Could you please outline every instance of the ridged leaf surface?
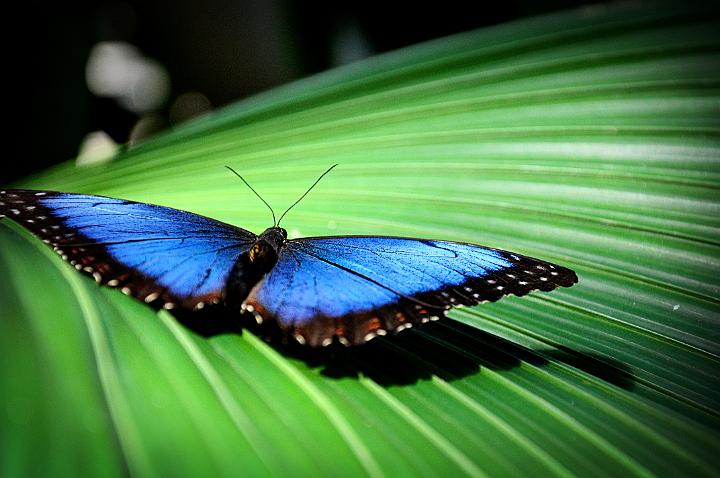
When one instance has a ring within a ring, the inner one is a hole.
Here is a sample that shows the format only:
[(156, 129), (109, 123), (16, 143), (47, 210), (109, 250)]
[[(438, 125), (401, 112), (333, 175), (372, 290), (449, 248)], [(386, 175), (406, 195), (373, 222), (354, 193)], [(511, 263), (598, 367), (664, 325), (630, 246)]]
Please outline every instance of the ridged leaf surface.
[(77, 167), (71, 162), (20, 183), (24, 187), (108, 195), (185, 209), (260, 232), (270, 224), (268, 211), (223, 165), (235, 167), (278, 211), (289, 205), (331, 164), (341, 164), (283, 221), (292, 236), (351, 234), (403, 235), (479, 243), (546, 259), (576, 269), (581, 282), (572, 288), (453, 311), (450, 320), (374, 342), (362, 351), (344, 351), (321, 363), (284, 354), (249, 332), (204, 337), (118, 292), (97, 286), (8, 219), (0, 223), (1, 308), (0, 333), (0, 475), (225, 475), (514, 476), (519, 474), (570, 476), (717, 476), (720, 465), (720, 44), (718, 11), (685, 7), (589, 8), (497, 26), (384, 55), (276, 89), (219, 111), (124, 153), (105, 166)]

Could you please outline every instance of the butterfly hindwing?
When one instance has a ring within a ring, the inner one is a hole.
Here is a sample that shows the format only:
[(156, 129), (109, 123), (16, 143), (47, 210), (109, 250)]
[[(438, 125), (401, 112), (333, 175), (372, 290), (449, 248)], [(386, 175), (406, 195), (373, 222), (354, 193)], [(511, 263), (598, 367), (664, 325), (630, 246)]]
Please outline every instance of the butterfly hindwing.
[(362, 343), (377, 335), (399, 330), (440, 317), (452, 306), (477, 304), (484, 301), (494, 301), (507, 294), (523, 295), (533, 290), (549, 291), (559, 286), (570, 286), (578, 280), (571, 270), (550, 263), (504, 251), (460, 243), (389, 237), (349, 237), (308, 238), (289, 241), (280, 253), (277, 264), (253, 290), (245, 302), (245, 307), (264, 320), (275, 320), (286, 333), (302, 343), (313, 345), (326, 345), (336, 337), (342, 342), (354, 344)]
[(120, 288), (123, 292), (157, 306), (195, 308), (221, 300), (230, 274), (239, 256), (250, 248), (256, 236), (248, 231), (198, 215), (170, 208), (98, 196), (27, 190), (0, 190), (0, 215), (6, 215), (21, 224), (54, 248), (61, 256), (81, 271), (91, 275), (100, 283)]

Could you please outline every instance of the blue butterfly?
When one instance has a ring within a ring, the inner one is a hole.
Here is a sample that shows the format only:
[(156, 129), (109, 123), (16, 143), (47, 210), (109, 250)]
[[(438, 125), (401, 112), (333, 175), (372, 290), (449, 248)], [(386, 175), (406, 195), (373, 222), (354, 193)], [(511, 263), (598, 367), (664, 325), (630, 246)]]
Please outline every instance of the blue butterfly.
[(462, 243), (397, 237), (360, 236), (314, 237), (288, 240), (286, 230), (278, 226), (279, 221), (259, 235), (225, 223), (185, 211), (143, 203), (91, 195), (18, 189), (0, 191), (0, 217), (7, 216), (33, 232), (79, 271), (93, 276), (96, 281), (159, 308), (195, 311), (214, 305), (238, 309), (253, 314), (257, 322), (274, 321), (287, 338), (312, 346), (327, 346), (335, 340), (345, 345), (360, 345), (379, 335), (384, 335), (440, 318), (452, 307), (497, 300), (507, 294), (524, 295), (533, 290), (551, 291), (559, 286), (570, 287), (578, 281), (574, 271), (548, 262), (497, 249)]

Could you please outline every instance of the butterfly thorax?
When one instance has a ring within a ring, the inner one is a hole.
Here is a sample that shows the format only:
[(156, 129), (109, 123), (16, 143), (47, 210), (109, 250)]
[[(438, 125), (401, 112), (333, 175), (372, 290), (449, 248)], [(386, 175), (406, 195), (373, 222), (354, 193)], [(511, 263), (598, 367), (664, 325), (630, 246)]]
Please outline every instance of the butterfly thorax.
[(281, 249), (287, 238), (287, 233), (285, 229), (278, 227), (272, 227), (267, 229), (262, 233), (249, 251), (249, 257), (252, 262), (265, 262), (269, 260), (274, 264)]
[(277, 261), (280, 250), (287, 238), (287, 233), (284, 229), (277, 227), (272, 227), (265, 230), (257, 239), (248, 252), (248, 256), (249, 262), (264, 273), (268, 272), (275, 264)]

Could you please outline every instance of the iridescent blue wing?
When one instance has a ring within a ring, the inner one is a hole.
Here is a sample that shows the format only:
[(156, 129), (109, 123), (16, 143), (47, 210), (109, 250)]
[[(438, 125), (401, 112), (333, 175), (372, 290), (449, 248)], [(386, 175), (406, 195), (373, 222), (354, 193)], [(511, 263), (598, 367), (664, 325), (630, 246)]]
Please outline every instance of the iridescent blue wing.
[(239, 256), (250, 248), (256, 236), (248, 231), (198, 215), (170, 208), (99, 196), (28, 190), (0, 190), (0, 215), (8, 216), (38, 236), (77, 269), (91, 275), (100, 283), (119, 288), (125, 293), (157, 306), (193, 309), (223, 300), (227, 281)]
[(536, 259), (505, 251), (461, 243), (389, 237), (350, 237), (309, 238), (289, 241), (281, 251), (277, 264), (251, 292), (244, 304), (245, 309), (254, 312), (259, 319), (276, 321), (282, 330), (299, 342), (314, 345), (327, 345), (336, 337), (344, 344), (360, 344), (376, 336), (399, 330), (440, 317), (453, 306), (474, 305), (484, 301), (494, 301), (507, 294), (523, 295), (534, 290), (549, 291), (559, 286), (570, 286), (577, 282), (576, 274), (569, 269)]

